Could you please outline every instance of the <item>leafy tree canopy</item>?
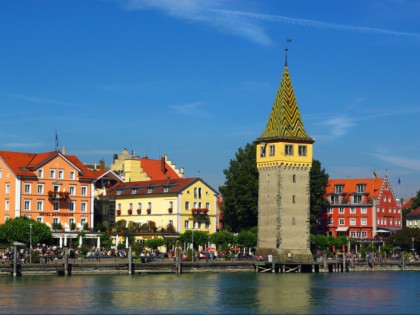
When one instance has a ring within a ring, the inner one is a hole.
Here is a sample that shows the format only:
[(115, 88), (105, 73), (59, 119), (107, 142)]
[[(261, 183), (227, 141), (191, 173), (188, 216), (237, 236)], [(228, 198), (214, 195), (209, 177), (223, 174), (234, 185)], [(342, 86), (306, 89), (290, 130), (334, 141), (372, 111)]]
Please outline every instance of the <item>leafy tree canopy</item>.
[(224, 185), (218, 188), (223, 197), (223, 202), (221, 207), (223, 216), (223, 223), (225, 228), (234, 232), (238, 232), (258, 225), (258, 171), (256, 165), (256, 147), (254, 143), (249, 143), (243, 148), (239, 148), (234, 159), (231, 160), (228, 168), (224, 170), (226, 180)]
[(223, 251), (228, 249), (230, 245), (234, 243), (235, 238), (233, 234), (231, 232), (225, 231), (219, 231), (210, 235), (210, 241), (216, 245), (216, 246), (220, 246), (221, 250)]
[(326, 188), (328, 184), (329, 175), (325, 171), (325, 169), (321, 168), (321, 163), (317, 160), (314, 159), (312, 165), (310, 172), (310, 230), (312, 234), (318, 233), (319, 227), (317, 221), (323, 209), (325, 209), (329, 204), (325, 198)]
[(163, 246), (165, 243), (163, 239), (161, 238), (157, 238), (155, 239), (147, 239), (145, 243), (145, 246), (149, 248), (154, 250), (161, 246)]
[(8, 245), (13, 243), (15, 241), (25, 243), (29, 245), (30, 237), (30, 224), (32, 224), (32, 244), (50, 243), (52, 239), (52, 236), (50, 228), (47, 225), (25, 217), (19, 217), (7, 220), (4, 224), (0, 225), (0, 243)]
[(193, 246), (195, 247), (199, 245), (204, 246), (207, 244), (209, 239), (208, 234), (202, 231), (196, 231), (188, 230), (184, 232), (186, 233), (180, 234), (179, 239), (181, 242), (190, 243), (193, 241)]
[(255, 247), (257, 244), (257, 229), (248, 229), (250, 230), (246, 230), (239, 232), (236, 238), (237, 242), (237, 244), (249, 248)]

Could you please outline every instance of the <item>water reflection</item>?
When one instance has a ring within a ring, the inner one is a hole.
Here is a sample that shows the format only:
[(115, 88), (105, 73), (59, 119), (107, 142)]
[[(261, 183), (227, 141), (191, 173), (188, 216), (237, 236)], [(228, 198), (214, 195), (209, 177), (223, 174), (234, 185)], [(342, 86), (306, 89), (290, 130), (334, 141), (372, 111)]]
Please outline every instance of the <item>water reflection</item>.
[(420, 273), (412, 272), (368, 272), (362, 273), (312, 274), (233, 273), (223, 274), (209, 273), (174, 275), (108, 275), (59, 277), (55, 276), (25, 276), (15, 279), (11, 277), (0, 277), (0, 313), (82, 314), (149, 313), (174, 314), (314, 314), (323, 313), (334, 314), (351, 313), (355, 314), (372, 313), (381, 314), (418, 313), (416, 302), (420, 296), (420, 290), (417, 284), (420, 280)]

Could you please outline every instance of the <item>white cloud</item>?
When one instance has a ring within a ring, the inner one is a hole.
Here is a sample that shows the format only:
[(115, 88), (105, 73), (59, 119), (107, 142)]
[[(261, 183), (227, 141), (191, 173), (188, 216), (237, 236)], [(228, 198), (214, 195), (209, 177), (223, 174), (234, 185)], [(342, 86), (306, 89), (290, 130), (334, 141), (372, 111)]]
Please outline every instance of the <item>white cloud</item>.
[(329, 29), (350, 31), (354, 32), (369, 33), (397, 36), (411, 37), (415, 38), (420, 39), (420, 34), (416, 33), (404, 32), (400, 32), (384, 29), (371, 27), (357, 26), (338, 24), (318, 21), (314, 20), (297, 18), (292, 18), (284, 16), (276, 15), (271, 15), (248, 12), (227, 10), (218, 10), (218, 12), (227, 16), (236, 16), (252, 18), (252, 19), (265, 21), (272, 22), (278, 22), (291, 25), (295, 25)]
[(265, 45), (270, 44), (271, 40), (260, 25), (254, 21), (250, 21), (249, 17), (243, 17), (238, 15), (234, 17), (222, 13), (226, 11), (219, 9), (227, 5), (225, 0), (203, 0), (199, 1), (193, 0), (130, 0), (125, 2), (124, 8), (128, 10), (139, 10), (154, 9), (163, 11), (168, 15), (183, 21), (207, 24), (217, 29), (222, 32), (246, 38), (257, 43)]
[(384, 161), (397, 166), (406, 168), (418, 171), (420, 171), (420, 160), (411, 159), (403, 156), (394, 156), (378, 154), (374, 154), (377, 158)]
[(201, 107), (205, 104), (202, 102), (192, 102), (194, 103), (189, 103), (181, 105), (173, 105), (167, 106), (171, 109), (176, 112), (181, 114), (194, 115), (199, 115), (203, 113), (200, 111), (200, 107)]
[(66, 102), (55, 100), (43, 98), (35, 97), (36, 96), (19, 95), (15, 95), (14, 98), (33, 103), (36, 103), (50, 105), (69, 106), (78, 106), (75, 104)]
[(159, 10), (170, 16), (180, 20), (208, 25), (222, 32), (242, 37), (260, 44), (267, 45), (272, 43), (264, 28), (259, 24), (262, 22), (270, 22), (309, 27), (364, 33), (378, 34), (382, 35), (410, 37), (420, 39), (420, 34), (416, 33), (394, 31), (380, 28), (360, 26), (347, 25), (318, 21), (309, 19), (295, 18), (279, 15), (263, 14), (239, 10), (232, 10), (231, 1), (223, 0), (203, 0), (199, 1), (195, 0), (125, 0), (123, 7), (129, 11), (153, 9)]

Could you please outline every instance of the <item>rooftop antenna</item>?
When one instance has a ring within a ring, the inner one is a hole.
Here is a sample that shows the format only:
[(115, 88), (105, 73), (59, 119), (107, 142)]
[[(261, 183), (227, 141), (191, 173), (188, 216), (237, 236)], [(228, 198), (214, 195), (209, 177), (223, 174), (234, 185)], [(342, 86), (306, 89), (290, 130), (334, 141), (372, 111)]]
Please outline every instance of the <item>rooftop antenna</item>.
[(287, 38), (286, 40), (285, 55), (285, 65), (287, 68), (288, 64), (287, 59), (288, 48), (288, 44), (292, 42), (292, 39), (291, 38)]

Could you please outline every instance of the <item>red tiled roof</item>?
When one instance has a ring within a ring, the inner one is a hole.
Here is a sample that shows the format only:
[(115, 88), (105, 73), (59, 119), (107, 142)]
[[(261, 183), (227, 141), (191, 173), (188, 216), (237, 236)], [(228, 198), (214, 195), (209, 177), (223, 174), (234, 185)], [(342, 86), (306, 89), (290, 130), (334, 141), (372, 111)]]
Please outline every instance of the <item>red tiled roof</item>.
[(335, 193), (335, 185), (344, 185), (343, 192), (347, 194), (352, 194), (357, 192), (357, 188), (356, 188), (358, 184), (365, 184), (365, 191), (368, 195), (369, 198), (372, 198), (372, 192), (374, 188), (374, 197), (375, 199), (379, 197), (379, 194), (383, 184), (384, 180), (383, 178), (367, 178), (363, 179), (329, 179), (328, 184), (326, 188), (326, 195), (333, 194)]
[[(122, 192), (118, 195), (124, 196), (131, 195), (160, 194), (161, 193), (178, 193), (182, 191), (200, 179), (198, 178), (174, 178), (176, 179), (164, 180), (157, 180), (145, 181), (131, 182), (119, 183), (107, 190), (107, 196), (112, 196), (117, 195), (117, 191)], [(167, 192), (164, 191), (165, 188), (169, 188)], [(152, 189), (151, 193), (148, 189)], [(137, 191), (133, 194), (133, 190)]]
[[(141, 166), (144, 172), (153, 180), (166, 180), (168, 176), (172, 179), (180, 178), (180, 177), (167, 163), (162, 161), (163, 160), (157, 160), (146, 158), (141, 158), (140, 160)], [(162, 163), (164, 163), (164, 167), (165, 171), (163, 171), (162, 167)]]
[(13, 152), (7, 151), (0, 151), (0, 158), (9, 166), (11, 170), (16, 176), (31, 177), (37, 177), (36, 170), (49, 161), (59, 155), (63, 156), (64, 159), (66, 159), (82, 172), (78, 177), (92, 179), (96, 178), (101, 175), (95, 175), (94, 171), (89, 171), (81, 162), (76, 156), (67, 155), (63, 155), (58, 151), (39, 153), (33, 153)]
[(407, 209), (412, 207), (413, 202), (415, 198), (414, 197), (405, 202), (402, 206), (403, 209)]
[(416, 208), (406, 215), (406, 218), (419, 217), (420, 217), (420, 207), (418, 207)]

